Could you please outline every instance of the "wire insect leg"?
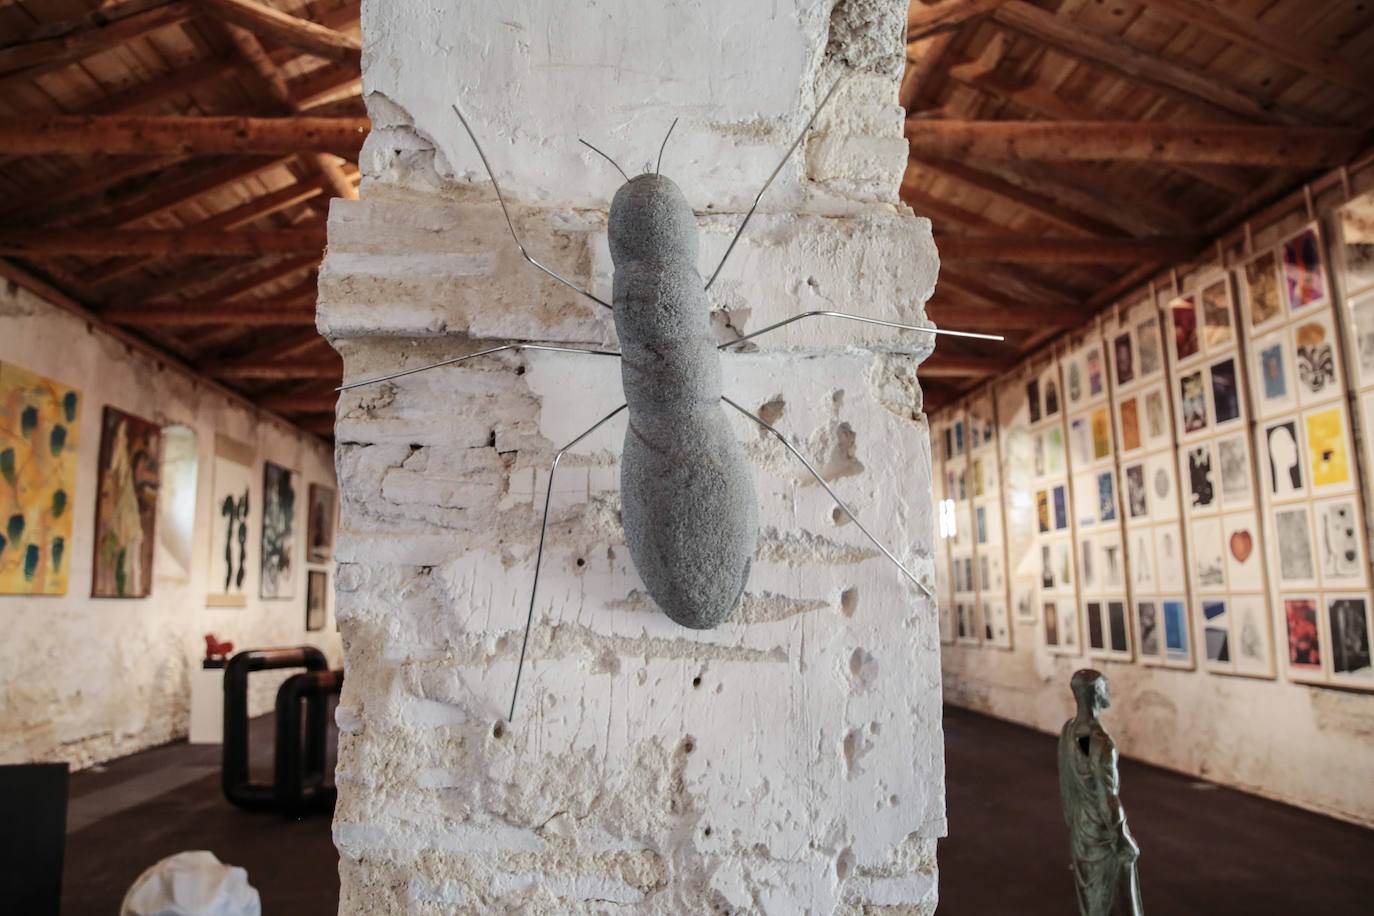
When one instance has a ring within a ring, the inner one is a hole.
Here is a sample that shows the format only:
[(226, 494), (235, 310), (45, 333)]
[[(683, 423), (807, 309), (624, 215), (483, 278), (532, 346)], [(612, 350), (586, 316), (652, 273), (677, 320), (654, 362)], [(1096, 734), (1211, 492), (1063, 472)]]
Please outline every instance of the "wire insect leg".
[(518, 693), (532, 622), (548, 523), (554, 478), (561, 458), (571, 449), (625, 409), (628, 405), (622, 404), (578, 436), (557, 452), (551, 466), (544, 507), (529, 606), (519, 658), (508, 720), (513, 722)]
[(474, 133), (455, 103), (452, 107), (472, 142), (492, 182), (501, 208), (511, 234), (522, 256), (531, 264), (546, 274), (595, 302), (607, 308), (613, 308), (610, 304), (539, 263), (528, 253), (516, 232), (497, 180)]
[(807, 459), (775, 428), (729, 398), (723, 396), (722, 400), (775, 436), (807, 469), (837, 504), (881, 552), (897, 566), (899, 570), (929, 598), (934, 599), (934, 593), (900, 562), (862, 523), (834, 491)]
[(864, 323), (941, 335), (998, 341), (1006, 340), (1002, 335), (987, 334), (922, 326), (911, 325), (828, 310), (813, 310), (796, 315), (730, 341), (719, 345), (718, 348), (723, 350), (805, 318), (821, 316), (842, 318)]
[(434, 363), (381, 376), (349, 383), (336, 387), (335, 391), (342, 391), (360, 387), (463, 362), (467, 360), (508, 350), (531, 350), (557, 352), (570, 352), (609, 356), (620, 356), (619, 352), (552, 345), (526, 344), (509, 344), (487, 349)]

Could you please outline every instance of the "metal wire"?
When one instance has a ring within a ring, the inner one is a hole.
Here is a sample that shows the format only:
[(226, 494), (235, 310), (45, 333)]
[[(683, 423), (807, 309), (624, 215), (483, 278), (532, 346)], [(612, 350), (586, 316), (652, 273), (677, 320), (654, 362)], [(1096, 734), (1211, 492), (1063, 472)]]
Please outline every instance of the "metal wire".
[(626, 408), (627, 404), (622, 404), (559, 450), (554, 459), (550, 471), (539, 541), (536, 556), (536, 563), (527, 618), (517, 668), (508, 721), (513, 722), (521, 677), (531, 630), (540, 571), (546, 536), (554, 478), (559, 463), (564, 454)]
[(630, 180), (628, 176), (615, 160), (606, 153), (594, 146), (584, 139), (579, 138), (579, 142), (586, 146), (594, 152), (601, 156), (611, 163), (627, 182)]
[(950, 336), (997, 341), (1006, 340), (1000, 335), (950, 330), (932, 327), (916, 326), (828, 310), (813, 310), (793, 316), (731, 341), (719, 345), (717, 349), (725, 349), (804, 318), (819, 316), (837, 317), (861, 322), (906, 330), (919, 331)]
[(719, 264), (705, 285), (706, 290), (710, 288), (731, 253), (757, 207), (764, 193), (805, 137), (823, 108), (838, 88), (841, 80), (837, 80), (819, 104), (802, 130), (768, 178), (758, 193), (731, 241)]
[(722, 396), (722, 400), (755, 422), (776, 437), (807, 469), (832, 498), (835, 502), (881, 552), (899, 568), (903, 574), (919, 588), (929, 598), (934, 599), (934, 595), (928, 587), (918, 579), (866, 528), (805, 457), (776, 429), (729, 398)]
[(674, 130), (679, 119), (675, 118), (670, 127), (662, 142), (658, 156), (655, 169), (655, 176), (660, 175), (662, 157), (669, 138)]
[(473, 131), (455, 103), (452, 107), (470, 138), (492, 182), (507, 225), (522, 256), (531, 264), (543, 272), (597, 303), (607, 308), (613, 307), (598, 297), (536, 261), (526, 250), (516, 231), (506, 205), (498, 182)]
[(378, 377), (357, 381), (336, 387), (334, 391), (342, 391), (377, 383), (462, 362), (474, 358), (508, 350), (532, 350), (558, 352), (571, 352), (610, 356), (621, 356), (619, 352), (547, 345), (525, 344), (508, 344), (445, 360), (440, 362), (405, 370)]

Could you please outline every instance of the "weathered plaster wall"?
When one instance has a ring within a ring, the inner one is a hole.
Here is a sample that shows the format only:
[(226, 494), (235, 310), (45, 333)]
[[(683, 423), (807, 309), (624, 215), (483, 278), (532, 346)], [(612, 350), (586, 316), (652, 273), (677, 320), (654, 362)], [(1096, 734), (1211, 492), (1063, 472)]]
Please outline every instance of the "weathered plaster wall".
[[(308, 644), (319, 645), (336, 665), (341, 661), (341, 644), (331, 616), (324, 631), (305, 632), (304, 526), (298, 534), (295, 600), (258, 600), (255, 563), (251, 562), (246, 609), (206, 609), (210, 527), (216, 518), (211, 481), (216, 431), (255, 447), (258, 482), (264, 458), (301, 472), (302, 500), (311, 482), (335, 486), (329, 449), (322, 441), (244, 407), (175, 370), (169, 369), (27, 291), (0, 282), (0, 359), (74, 386), (82, 393), (81, 425), (69, 586), (66, 596), (0, 596), (0, 615), (5, 635), (0, 641), (0, 763), (64, 760), (80, 768), (185, 736), (188, 732), (191, 674), (204, 656), (204, 634), (210, 631), (242, 648)], [(102, 408), (107, 404), (161, 424), (183, 424), (196, 431), (199, 456), (195, 523), (189, 580), (170, 578), (164, 556), (155, 557), (152, 593), (145, 599), (90, 599), (98, 458)], [(253, 678), (252, 713), (268, 712), (276, 685), (269, 673)], [(258, 557), (261, 512), (250, 529), (248, 557)]]
[[(515, 721), (505, 721), (529, 596), (545, 486), (554, 452), (623, 401), (614, 358), (525, 351), (420, 374), (344, 394), (336, 425), (342, 498), (339, 612), (350, 672), (340, 710), (340, 802), (335, 821), (346, 913), (430, 913), (519, 908), (554, 912), (855, 911), (866, 905), (926, 914), (935, 907), (935, 839), (945, 832), (935, 609), (851, 525), (781, 446), (741, 417), (732, 422), (754, 469), (763, 530), (752, 576), (736, 617), (715, 631), (693, 632), (674, 625), (649, 602), (624, 546), (617, 493), (622, 417), (600, 430), (560, 464), (529, 655)], [(847, 77), (815, 134), (784, 169), (712, 292), (721, 340), (806, 310), (828, 308), (917, 322), (938, 264), (928, 226), (895, 198), (906, 156), (896, 95), (905, 7), (897, 3), (757, 4), (694, 0), (654, 18), (625, 0), (571, 12), (543, 3), (437, 8), (416, 3), (363, 5), (365, 91), (375, 128), (363, 153), (363, 201), (334, 203), (318, 318), (355, 379), (520, 339), (614, 347), (611, 315), (520, 261), (477, 157), (448, 105), (457, 100), (480, 137), (532, 255), (610, 299), (605, 209), (620, 177), (576, 140), (582, 135), (636, 173), (653, 158), (673, 117), (682, 117), (663, 159), (700, 216), (703, 273), (713, 270), (744, 210), (833, 79)], [(914, 375), (930, 341), (817, 318), (762, 339), (754, 352), (725, 357), (725, 392), (771, 419), (819, 466), (881, 539), (928, 581), (932, 527), (927, 430)]]

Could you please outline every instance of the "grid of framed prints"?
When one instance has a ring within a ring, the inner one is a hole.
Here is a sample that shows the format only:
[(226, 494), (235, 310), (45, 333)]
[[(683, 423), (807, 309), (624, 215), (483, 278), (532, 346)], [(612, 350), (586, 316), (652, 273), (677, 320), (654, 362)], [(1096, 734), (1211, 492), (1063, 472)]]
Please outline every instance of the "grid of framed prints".
[(970, 468), (966, 412), (961, 408), (953, 413), (950, 427), (951, 449), (945, 460), (945, 492), (952, 503), (953, 533), (947, 539), (950, 561), (954, 641), (959, 644), (976, 645), (980, 642), (980, 622), (978, 618), (978, 599), (975, 569), (972, 504), (969, 475)]
[(954, 603), (950, 543), (957, 535), (954, 495), (944, 472), (947, 457), (953, 453), (954, 425), (946, 418), (933, 424), (932, 463), (932, 480), (937, 502), (934, 556), (940, 641), (945, 645), (954, 642)]
[(973, 515), (973, 532), (981, 641), (986, 645), (1008, 649), (1012, 648), (1012, 630), (1008, 606), (1008, 592), (1004, 557), (997, 427), (994, 400), (990, 392), (985, 391), (969, 400), (966, 422), (969, 432), (969, 482)]
[(1076, 554), (1073, 537), (1064, 415), (1059, 361), (1056, 359), (1023, 382), (1023, 395), (1026, 405), (1031, 453), (1031, 486), (1036, 523), (1037, 593), (1046, 645), (1051, 652), (1076, 655), (1082, 652), (1078, 604)]
[[(1110, 367), (1101, 331), (1095, 328), (1061, 359), (1068, 429), (1068, 463), (1071, 476), (1072, 527), (1075, 532), (1078, 589), (1089, 656), (1130, 661), (1133, 657), (1122, 521), (1123, 511), (1117, 481), (1112, 415)], [(1133, 363), (1122, 368), (1133, 372)]]
[(992, 389), (998, 418), (998, 448), (1000, 453), (1004, 551), (1011, 606), (1016, 622), (1034, 625), (1039, 619), (1038, 586), (1041, 570), (1038, 542), (1038, 523), (1036, 514), (1031, 435), (1029, 431), (1029, 408), (1022, 379), (1015, 379), (1010, 382), (994, 385)]
[(1119, 509), (1122, 521), (1137, 657), (1146, 665), (1193, 668), (1190, 599), (1180, 516), (1180, 494), (1177, 482), (1172, 406), (1159, 315), (1153, 299), (1118, 313), (1104, 328), (1111, 361), (1112, 406), (1119, 470)]
[(1189, 292), (1172, 300), (1167, 308), (1177, 437), (1179, 442), (1178, 465), (1186, 524), (1188, 577), (1199, 629), (1200, 656), (1205, 667), (1214, 673), (1274, 677), (1269, 595), (1266, 590), (1264, 544), (1259, 519), (1244, 392), (1245, 369), (1239, 347), (1230, 273), (1217, 270), (1199, 275)]
[[(1368, 554), (1334, 302), (1319, 226), (1313, 223), (1256, 255), (1237, 272), (1245, 288), (1242, 315), (1250, 335), (1253, 366), (1251, 392), (1256, 415), (1255, 442), (1271, 552), (1270, 577), (1290, 680), (1374, 688), (1370, 654), (1370, 607)], [(1351, 296), (1346, 313), (1353, 323), (1362, 300)], [(1352, 332), (1357, 363), (1361, 363), (1357, 331)], [(1351, 377), (1362, 378), (1357, 365)]]

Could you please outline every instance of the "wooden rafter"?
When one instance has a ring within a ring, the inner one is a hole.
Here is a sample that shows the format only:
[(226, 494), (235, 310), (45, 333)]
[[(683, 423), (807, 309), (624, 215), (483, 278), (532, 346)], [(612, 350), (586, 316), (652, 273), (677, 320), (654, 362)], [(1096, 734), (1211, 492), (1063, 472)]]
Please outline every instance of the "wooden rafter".
[(145, 326), (186, 327), (225, 324), (259, 327), (264, 326), (314, 326), (315, 320), (316, 286), (313, 282), (288, 292), (265, 299), (232, 302), (231, 297), (215, 297), (181, 302), (174, 305), (148, 306), (132, 305), (108, 309), (100, 314), (108, 320), (121, 324)]
[(190, 255), (211, 255), (223, 257), (254, 257), (285, 252), (323, 251), (327, 239), (323, 225), (288, 229), (222, 231), (201, 229), (100, 231), (73, 229), (42, 230), (34, 229), (0, 231), (0, 255), (17, 255), (35, 257), (63, 255), (184, 257)]
[(276, 380), (305, 379), (338, 379), (342, 377), (342, 360), (335, 355), (329, 357), (278, 361), (252, 358), (204, 363), (203, 370), (212, 376), (229, 379), (253, 379)]
[(911, 43), (930, 36), (958, 29), (971, 20), (984, 15), (1001, 5), (1006, 0), (941, 0), (941, 2), (926, 4), (919, 2), (912, 3), (908, 12), (906, 42)]
[(1215, 76), (1143, 51), (1116, 37), (1100, 34), (1063, 17), (1020, 0), (1009, 0), (988, 15), (997, 23), (1071, 55), (1121, 74), (1204, 113), (1223, 112), (1251, 121), (1297, 124), (1309, 123), (1307, 119), (1280, 106), (1274, 100), (1226, 85)]
[(0, 74), (20, 73), (27, 78), (54, 71), (72, 62), (112, 48), (155, 30), (183, 22), (193, 17), (197, 11), (190, 0), (176, 0), (151, 3), (146, 0), (128, 0), (75, 20), (49, 24), (40, 28), (35, 37), (0, 49)]
[[(239, 272), (201, 294), (200, 298), (222, 303), (248, 296), (307, 271), (317, 268), (323, 256), (323, 251), (283, 258), (244, 274)], [(126, 291), (109, 304), (113, 307), (152, 304), (177, 294), (186, 287), (207, 282), (206, 272), (203, 266), (198, 269), (193, 268)]]
[(1274, 127), (1247, 125), (1185, 125), (1157, 122), (1111, 121), (1083, 122), (987, 121), (960, 121), (907, 118), (906, 133), (913, 155), (999, 161), (1090, 161), (1193, 162), (1278, 168), (1331, 167), (1347, 161), (1360, 143), (1360, 131), (1339, 128)]
[(317, 394), (283, 394), (267, 395), (259, 399), (260, 405), (265, 409), (286, 413), (334, 413), (338, 403), (338, 394), (334, 392)]
[(1003, 200), (1069, 232), (1089, 236), (1113, 237), (1121, 234), (1117, 227), (1077, 212), (1060, 204), (1046, 195), (1022, 188), (1012, 183), (959, 161), (928, 156), (922, 156), (917, 160), (918, 164), (944, 174)]
[(217, 154), (256, 154), (281, 155), (305, 152), (328, 152), (355, 158), (370, 125), (366, 119), (294, 117), (272, 118), (206, 116), (52, 116), (32, 118), (0, 118), (0, 153), (30, 155), (59, 154), (174, 154), (183, 156)]
[(356, 70), (360, 69), (360, 44), (357, 39), (320, 24), (288, 14), (252, 0), (198, 0), (204, 7), (213, 11), (217, 16), (257, 34), (306, 53), (344, 63)]
[(1195, 240), (1177, 239), (1055, 239), (1025, 236), (1015, 238), (955, 236), (941, 234), (935, 237), (942, 261), (975, 261), (1059, 264), (1133, 264), (1187, 260), (1205, 245)]

